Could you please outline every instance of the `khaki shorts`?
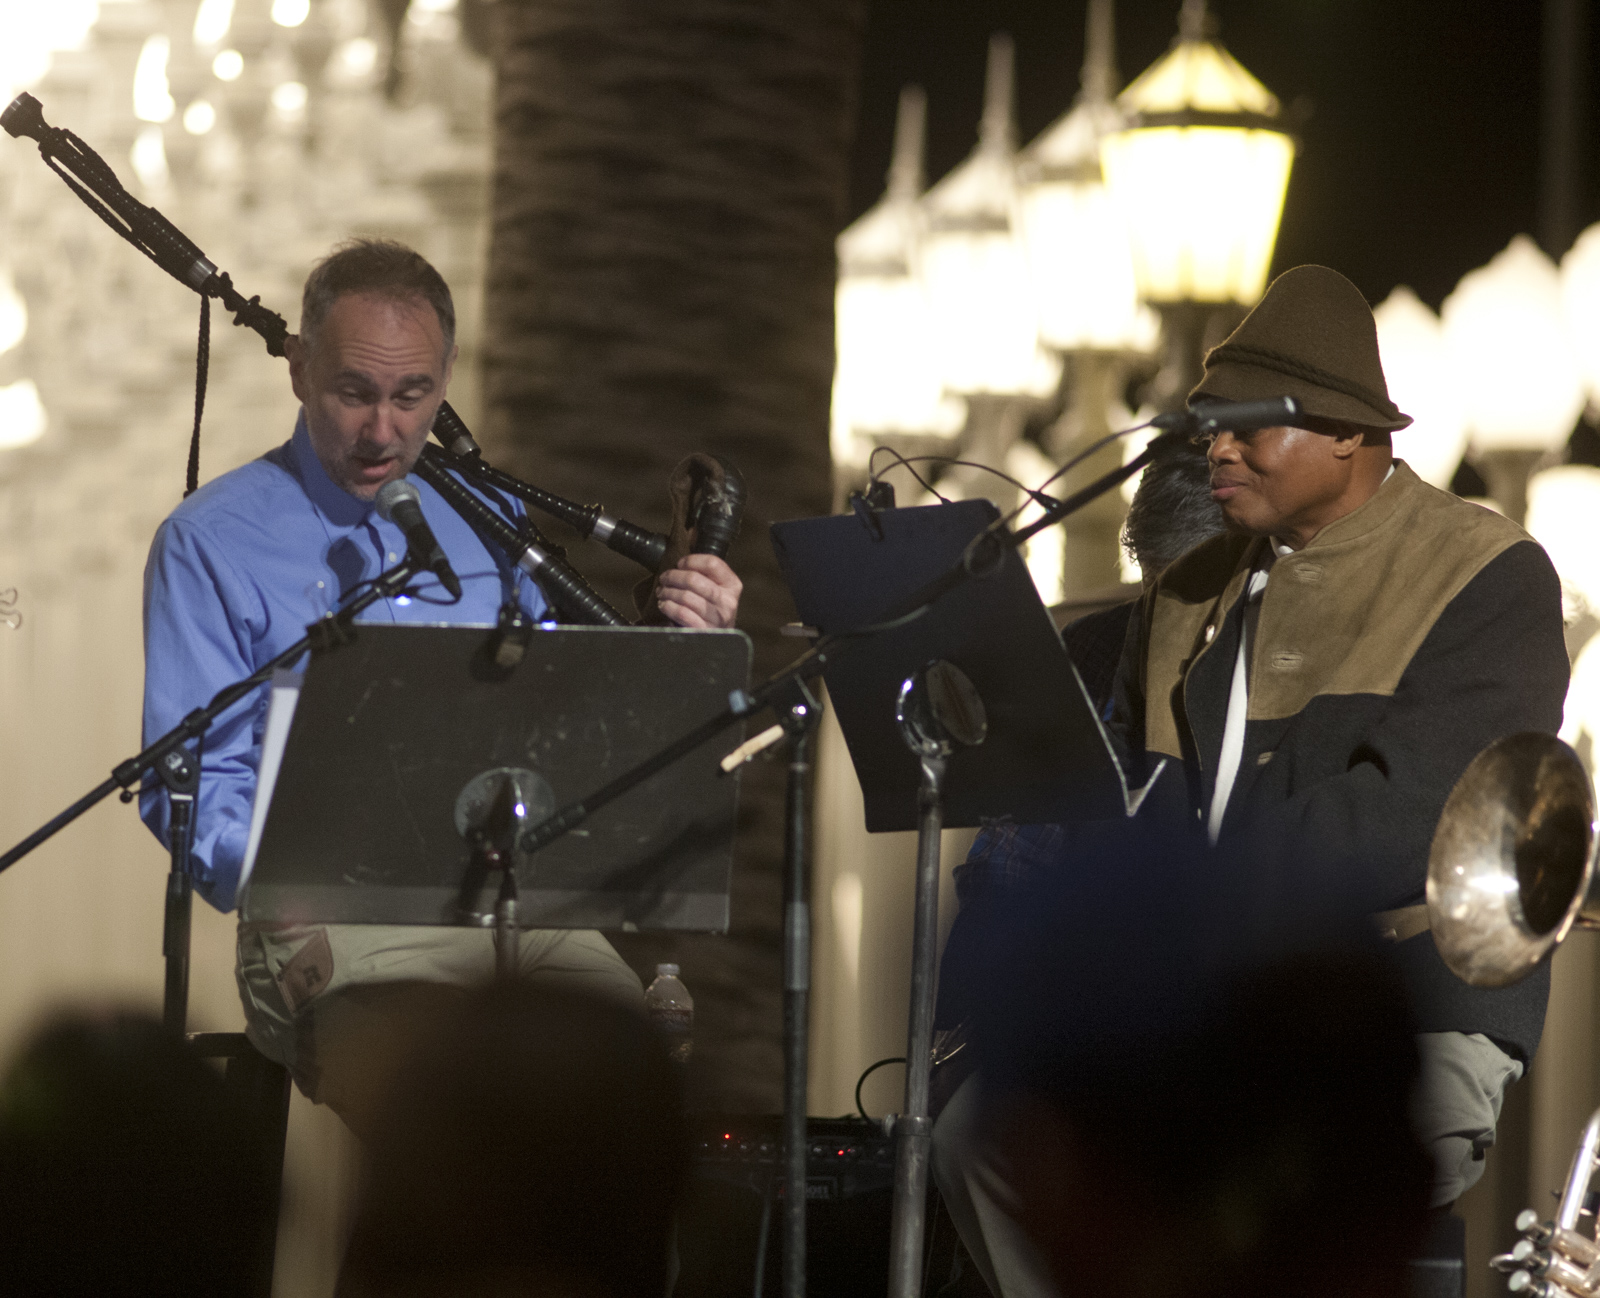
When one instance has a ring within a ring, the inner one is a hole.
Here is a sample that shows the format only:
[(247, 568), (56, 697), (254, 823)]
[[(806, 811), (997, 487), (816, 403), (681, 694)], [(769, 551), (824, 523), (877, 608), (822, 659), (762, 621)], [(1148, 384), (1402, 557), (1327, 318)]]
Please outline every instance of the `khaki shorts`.
[[(445, 1010), (462, 989), (491, 980), (494, 973), (493, 933), (490, 929), (378, 925), (239, 924), (236, 973), (250, 1041), (265, 1055), (287, 1066), (307, 1098), (334, 1108), (359, 1134), (364, 1123), (351, 1115), (369, 1111), (377, 1081), (430, 1013)], [(542, 985), (612, 999), (643, 1011), (641, 981), (600, 933), (590, 930), (524, 930), (520, 935), (520, 976)]]

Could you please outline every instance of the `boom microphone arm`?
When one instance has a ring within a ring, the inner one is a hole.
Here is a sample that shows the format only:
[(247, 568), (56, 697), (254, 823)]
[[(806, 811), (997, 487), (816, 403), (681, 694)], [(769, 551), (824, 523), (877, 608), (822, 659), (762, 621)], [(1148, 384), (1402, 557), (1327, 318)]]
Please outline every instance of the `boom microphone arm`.
[(0, 115), (0, 126), (14, 137), (35, 139), (45, 163), (112, 229), (174, 277), (206, 298), (216, 298), (235, 315), (235, 324), (249, 326), (262, 336), (271, 355), (284, 357), (288, 328), (285, 319), (261, 305), (259, 295), (246, 300), (207, 256), (159, 211), (142, 203), (127, 192), (105, 160), (70, 131), (49, 126), (43, 118), (41, 102), (24, 91)]

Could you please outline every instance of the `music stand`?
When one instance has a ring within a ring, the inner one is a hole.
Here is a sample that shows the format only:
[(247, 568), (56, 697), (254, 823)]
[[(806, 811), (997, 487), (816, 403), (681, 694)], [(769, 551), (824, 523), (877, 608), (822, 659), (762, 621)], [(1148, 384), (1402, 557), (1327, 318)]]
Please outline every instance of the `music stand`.
[[(894, 1121), (897, 1148), (889, 1298), (915, 1298), (921, 1291), (923, 1236), (932, 1130), (928, 1096), (936, 975), (940, 830), (1004, 816), (1031, 823), (1133, 816), (1161, 769), (1142, 787), (1133, 790), (1016, 548), (999, 550), (993, 570), (956, 585), (902, 627), (877, 631), (831, 662), (823, 674), (863, 791), (868, 832), (916, 828), (919, 834), (904, 1112)], [(998, 513), (986, 500), (898, 510), (878, 510), (778, 524), (771, 529), (778, 560), (802, 618), (825, 635), (888, 622), (914, 594), (951, 569)]]
[[(949, 759), (942, 792), (945, 827), (976, 827), (985, 819), (1007, 816), (1027, 824), (1123, 817), (1136, 811), (1146, 789), (1130, 788), (1109, 740), (1018, 552), (1007, 549), (995, 572), (966, 582), (941, 597), (924, 615), (902, 627), (873, 635), (825, 668), (825, 681), (862, 788), (869, 833), (917, 829), (920, 769), (895, 720), (895, 702), (903, 681), (936, 659), (953, 663), (973, 682), (987, 712), (988, 732), (983, 745), (956, 750)], [(957, 562), (970, 541), (999, 515), (990, 501), (974, 501), (782, 522), (771, 528), (779, 564), (803, 621), (828, 635), (881, 621), (900, 602)]]
[[(488, 925), (495, 909), (496, 883), (467, 838), (472, 824), (483, 824), (497, 796), (512, 788), (521, 820), (535, 825), (559, 806), (584, 797), (720, 708), (749, 680), (750, 644), (741, 632), (652, 628), (566, 627), (534, 633), (518, 666), (496, 667), (492, 627), (360, 625), (352, 642), (309, 663), (276, 772), (264, 756), (257, 797), (268, 801), (257, 853), (247, 863), (239, 910), (246, 921)], [(515, 854), (516, 923), (522, 927), (726, 931), (738, 781), (718, 774), (725, 741), (714, 741), (594, 814), (584, 827), (532, 855)], [(281, 726), (288, 686), (277, 681), (269, 733)]]

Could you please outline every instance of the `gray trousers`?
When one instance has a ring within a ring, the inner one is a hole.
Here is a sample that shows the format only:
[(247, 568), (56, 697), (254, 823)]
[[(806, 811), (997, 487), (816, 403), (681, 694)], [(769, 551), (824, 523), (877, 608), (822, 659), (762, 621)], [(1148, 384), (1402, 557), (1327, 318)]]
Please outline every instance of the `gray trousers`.
[[(1017, 1224), (1010, 1176), (1003, 1153), (983, 1139), (980, 1116), (983, 1094), (977, 1076), (964, 1082), (941, 1114), (934, 1130), (932, 1164), (939, 1190), (975, 1266), (996, 1298), (1058, 1298), (1040, 1258)], [(1435, 1165), (1431, 1202), (1435, 1208), (1450, 1204), (1475, 1183), (1483, 1173), (1482, 1151), (1491, 1146), (1506, 1087), (1521, 1076), (1524, 1068), (1482, 1035), (1450, 1032), (1417, 1035), (1420, 1069), (1412, 1104), (1412, 1127)]]

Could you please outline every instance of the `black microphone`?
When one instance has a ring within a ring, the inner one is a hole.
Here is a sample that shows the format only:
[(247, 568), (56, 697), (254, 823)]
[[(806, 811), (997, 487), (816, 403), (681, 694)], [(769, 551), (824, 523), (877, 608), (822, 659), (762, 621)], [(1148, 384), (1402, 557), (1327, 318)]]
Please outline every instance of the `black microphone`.
[(1299, 402), (1292, 397), (1285, 396), (1266, 400), (1243, 402), (1209, 401), (1194, 409), (1159, 415), (1150, 421), (1153, 427), (1191, 437), (1208, 436), (1224, 431), (1243, 432), (1278, 426), (1292, 426), (1304, 412)]
[(424, 517), (420, 505), (420, 494), (414, 486), (403, 478), (388, 482), (377, 493), (374, 503), (380, 516), (398, 526), (404, 534), (410, 551), (428, 569), (433, 571), (455, 600), (462, 596), (461, 584)]

